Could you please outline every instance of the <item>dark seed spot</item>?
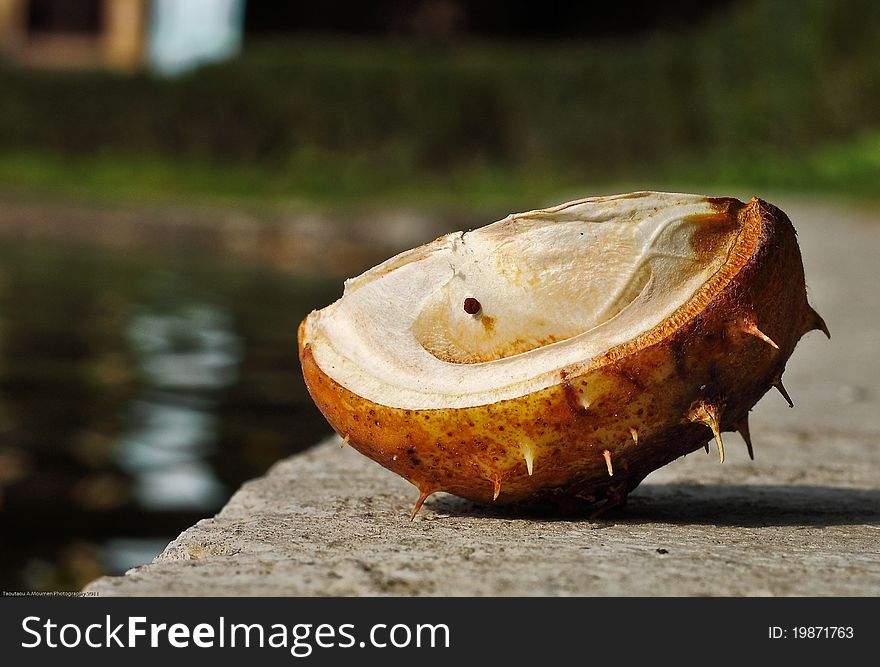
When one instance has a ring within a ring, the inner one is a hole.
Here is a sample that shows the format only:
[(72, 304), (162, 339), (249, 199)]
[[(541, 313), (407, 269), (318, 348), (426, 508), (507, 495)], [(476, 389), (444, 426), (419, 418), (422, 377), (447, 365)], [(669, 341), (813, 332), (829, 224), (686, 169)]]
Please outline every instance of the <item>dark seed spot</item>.
[(464, 311), (471, 315), (475, 315), (480, 312), (481, 308), (481, 303), (476, 299), (471, 297), (467, 297), (464, 302)]
[(659, 554), (664, 555), (669, 553), (667, 549), (663, 548), (657, 548), (656, 551)]

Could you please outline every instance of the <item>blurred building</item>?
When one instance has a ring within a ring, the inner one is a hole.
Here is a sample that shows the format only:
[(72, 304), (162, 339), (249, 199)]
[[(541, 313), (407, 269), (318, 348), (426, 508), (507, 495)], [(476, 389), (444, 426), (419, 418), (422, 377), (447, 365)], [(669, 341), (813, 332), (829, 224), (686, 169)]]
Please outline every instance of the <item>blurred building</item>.
[(54, 68), (85, 68), (102, 67), (126, 71), (149, 68), (165, 74), (175, 74), (205, 63), (222, 60), (237, 53), (241, 43), (245, 0), (0, 0), (0, 54), (18, 65)]

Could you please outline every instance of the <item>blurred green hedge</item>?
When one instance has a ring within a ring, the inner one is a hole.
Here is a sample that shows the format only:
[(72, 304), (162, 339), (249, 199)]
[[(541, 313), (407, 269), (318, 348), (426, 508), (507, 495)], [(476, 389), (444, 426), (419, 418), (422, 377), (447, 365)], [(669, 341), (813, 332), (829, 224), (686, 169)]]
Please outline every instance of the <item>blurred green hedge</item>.
[(649, 165), (706, 157), (741, 160), (751, 155), (797, 156), (802, 150), (851, 138), (867, 129), (880, 127), (880, 3), (870, 0), (762, 0), (738, 5), (685, 33), (659, 34), (629, 42), (429, 45), (296, 39), (285, 43), (249, 45), (241, 59), (171, 80), (93, 72), (39, 72), (0, 68), (0, 151), (15, 153), (31, 151), (74, 156), (140, 156), (251, 165), (281, 170), (292, 164), (330, 161), (428, 173), (485, 164), (627, 178)]

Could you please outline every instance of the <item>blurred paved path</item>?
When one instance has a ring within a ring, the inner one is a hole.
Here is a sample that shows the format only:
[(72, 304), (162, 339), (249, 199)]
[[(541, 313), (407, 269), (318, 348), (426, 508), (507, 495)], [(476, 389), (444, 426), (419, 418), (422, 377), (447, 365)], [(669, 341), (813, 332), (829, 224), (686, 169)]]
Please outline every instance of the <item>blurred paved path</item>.
[(442, 494), (429, 501), (413, 524), (406, 514), (416, 494), (412, 486), (347, 448), (340, 450), (334, 440), (276, 465), (266, 476), (244, 485), (217, 518), (203, 521), (184, 533), (154, 562), (120, 577), (100, 579), (90, 587), (104, 595), (378, 595), (880, 595), (880, 400), (876, 381), (880, 373), (880, 211), (783, 198), (774, 201), (790, 215), (799, 232), (812, 303), (827, 320), (833, 336), (829, 343), (818, 331), (807, 335), (791, 360), (784, 380), (797, 406), (793, 410), (773, 391), (753, 411), (752, 429), (757, 461), (750, 462), (736, 435), (730, 434), (726, 464), (698, 452), (653, 473), (633, 495), (626, 509), (606, 523), (509, 517)]

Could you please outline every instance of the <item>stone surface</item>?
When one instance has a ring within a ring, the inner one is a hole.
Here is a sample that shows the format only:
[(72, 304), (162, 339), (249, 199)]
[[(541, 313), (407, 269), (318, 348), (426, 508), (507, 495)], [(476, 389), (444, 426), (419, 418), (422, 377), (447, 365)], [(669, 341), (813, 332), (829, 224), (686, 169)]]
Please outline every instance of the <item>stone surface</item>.
[(105, 595), (880, 595), (880, 405), (875, 382), (880, 373), (880, 260), (880, 216), (876, 210), (782, 199), (778, 202), (798, 227), (812, 304), (825, 316), (834, 338), (829, 342), (818, 331), (807, 335), (793, 356), (784, 380), (797, 406), (792, 411), (775, 391), (767, 395), (751, 415), (757, 461), (751, 463), (737, 434), (726, 434), (728, 461), (719, 466), (716, 454), (694, 453), (652, 474), (633, 494), (627, 507), (601, 521), (516, 516), (441, 494), (431, 498), (413, 523), (407, 513), (417, 494), (411, 486), (334, 439), (276, 465), (267, 475), (244, 485), (216, 518), (203, 520), (183, 533), (152, 563), (117, 577), (100, 578), (88, 588)]

